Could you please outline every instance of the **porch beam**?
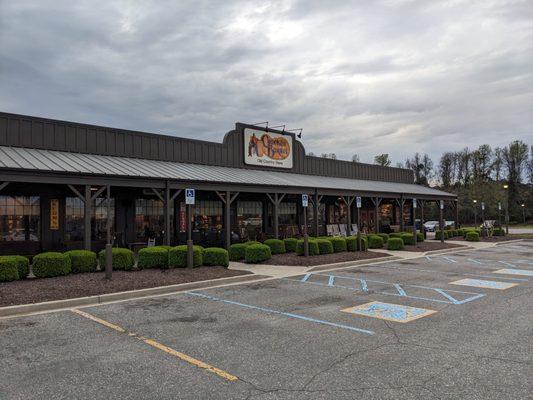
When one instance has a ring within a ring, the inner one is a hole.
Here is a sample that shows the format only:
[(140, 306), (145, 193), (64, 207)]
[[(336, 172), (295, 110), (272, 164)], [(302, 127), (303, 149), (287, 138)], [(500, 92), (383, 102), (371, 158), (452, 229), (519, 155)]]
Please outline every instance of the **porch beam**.
[(99, 195), (101, 195), (106, 188), (108, 186), (103, 186), (95, 192), (91, 197), (91, 201), (95, 200)]
[(0, 183), (0, 191), (4, 189), (10, 182), (2, 182), (4, 183)]
[(85, 202), (85, 198), (73, 185), (69, 184), (67, 185), (76, 196), (83, 202)]
[(91, 189), (91, 185), (85, 185), (85, 189), (84, 212), (84, 246), (85, 250), (91, 250), (91, 222), (92, 212)]

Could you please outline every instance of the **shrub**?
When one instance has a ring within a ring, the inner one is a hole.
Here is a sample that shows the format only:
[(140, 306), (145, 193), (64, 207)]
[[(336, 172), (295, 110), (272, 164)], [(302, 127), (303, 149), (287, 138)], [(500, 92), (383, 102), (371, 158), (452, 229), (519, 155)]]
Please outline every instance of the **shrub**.
[(334, 252), (333, 245), (331, 241), (327, 239), (317, 239), (316, 241), (318, 246), (319, 254), (330, 254)]
[(348, 251), (356, 251), (357, 249), (357, 237), (355, 236), (348, 236), (347, 238), (346, 236), (347, 250)]
[(244, 243), (237, 243), (235, 244), (230, 245), (229, 254), (229, 259), (232, 261), (236, 261), (243, 260), (245, 257), (245, 250), (248, 244)]
[(73, 273), (77, 273), (92, 272), (96, 271), (97, 265), (97, 256), (94, 252), (86, 250), (72, 250), (65, 253), (70, 259), (71, 263), (71, 268)]
[(283, 239), (286, 251), (287, 252), (296, 252), (297, 245), (298, 239), (296, 238), (287, 238)]
[(477, 228), (465, 228), (464, 231), (463, 236), (466, 238), (467, 233), (470, 232), (476, 232), (480, 237), (481, 235), (481, 229)]
[(19, 270), (18, 265), (16, 260), (8, 256), (0, 257), (0, 282), (7, 282), (16, 280), (20, 279)]
[(330, 237), (329, 239), (333, 246), (333, 250), (335, 253), (347, 251), (347, 248), (346, 239), (341, 237)]
[(210, 247), (212, 248), (207, 248), (203, 250), (203, 264), (209, 266), (218, 266), (229, 267), (229, 254), (227, 250), (222, 248), (214, 247)]
[(47, 252), (36, 255), (33, 259), (33, 274), (37, 277), (52, 277), (66, 275), (71, 272), (71, 261), (68, 255), (56, 252)]
[[(182, 267), (181, 268), (187, 267), (187, 257), (188, 245), (180, 245), (170, 249), (168, 253), (168, 268)], [(193, 267), (197, 267), (202, 265), (203, 259), (202, 255), (203, 249), (202, 247), (197, 245), (193, 245)]]
[(260, 242), (256, 241), (247, 241), (243, 243), (248, 246), (248, 245), (257, 244), (261, 244)]
[(460, 228), (458, 229), (457, 230), (457, 236), (464, 236), (465, 232), (465, 229), (464, 228)]
[(505, 236), (506, 234), (505, 229), (501, 228), (494, 228), (493, 233), (494, 236)]
[[(317, 240), (318, 239), (309, 239), (309, 255), (311, 256), (320, 254), (318, 245)], [(304, 241), (305, 240), (301, 239), (297, 241), (297, 248), (296, 253), (299, 255), (304, 255)]]
[(440, 240), (441, 238), (448, 239), (448, 232), (446, 231), (442, 231), (439, 230), (435, 231), (435, 238), (436, 240)]
[(416, 235), (417, 239), (417, 242), (424, 242), (425, 239), (423, 233), (419, 232), (418, 231)]
[(382, 237), (377, 235), (369, 235), (368, 238), (368, 247), (372, 249), (382, 248), (384, 244), (384, 241)]
[(11, 256), (0, 256), (0, 264), (7, 262), (11, 263), (13, 262), (17, 265), (18, 275), (18, 279), (22, 279), (26, 278), (29, 273), (29, 261), (27, 257), (21, 256), (13, 255)]
[(383, 243), (386, 244), (389, 238), (389, 235), (385, 233), (378, 233), (377, 236), (379, 236), (383, 239)]
[(278, 239), (268, 239), (264, 241), (264, 244), (270, 247), (272, 255), (273, 254), (282, 254), (286, 252), (285, 245), (283, 241)]
[(476, 242), (480, 240), (480, 236), (478, 232), (474, 231), (470, 231), (466, 233), (466, 240), (469, 241), (474, 241)]
[(402, 239), (403, 238), (395, 237), (390, 237), (387, 243), (387, 249), (390, 250), (402, 250), (404, 247), (404, 243)]
[(403, 241), (405, 246), (406, 245), (414, 245), (414, 235), (411, 233), (404, 233), (405, 234), (402, 234), (401, 238)]
[[(114, 247), (116, 248), (112, 248), (112, 270), (132, 270), (135, 264), (134, 255), (132, 251), (126, 248)], [(99, 262), (102, 270), (105, 268), (106, 258), (106, 254), (105, 248), (98, 253)]]
[(139, 250), (138, 257), (138, 265), (137, 263), (139, 269), (156, 268), (161, 268), (165, 269), (168, 268), (169, 248), (172, 248), (169, 246), (155, 246), (143, 248)]
[(258, 263), (267, 260), (271, 258), (271, 250), (269, 246), (263, 244), (257, 243), (259, 244), (253, 244), (246, 247), (245, 252), (245, 258), (246, 262), (251, 263)]

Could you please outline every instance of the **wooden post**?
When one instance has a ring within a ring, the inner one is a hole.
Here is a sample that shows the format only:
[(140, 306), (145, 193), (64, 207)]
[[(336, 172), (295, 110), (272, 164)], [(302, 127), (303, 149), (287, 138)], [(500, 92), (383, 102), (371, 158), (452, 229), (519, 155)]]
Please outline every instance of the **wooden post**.
[(421, 231), (424, 237), (425, 239), (426, 237), (426, 233), (424, 223), (424, 209), (425, 203), (424, 199), (419, 201), (420, 205), (420, 211), (421, 227)]
[(402, 194), (402, 196), (400, 199), (399, 206), (400, 204), (400, 232), (403, 232), (405, 227), (404, 220), (404, 207), (405, 201)]
[(164, 208), (165, 230), (165, 245), (170, 246), (171, 237), (170, 210), (171, 205), (170, 194), (169, 181), (167, 180), (166, 182), (164, 204), (165, 208)]
[(274, 193), (273, 210), (273, 221), (274, 235), (276, 239), (279, 239), (279, 204), (278, 193)]
[(314, 205), (314, 231), (315, 237), (321, 236), (319, 234), (319, 220), (320, 200), (318, 195), (318, 191), (319, 190), (315, 189), (313, 207)]
[(231, 203), (230, 201), (231, 197), (231, 193), (230, 191), (226, 191), (225, 199), (226, 197), (225, 206), (225, 234), (226, 238), (225, 242), (226, 248), (229, 252), (230, 245), (231, 247)]
[(375, 219), (374, 217), (375, 223), (375, 232), (376, 234), (380, 232), (379, 225), (380, 220), (379, 207), (382, 199), (378, 197), (375, 197), (373, 200), (375, 207)]
[(85, 185), (84, 216), (84, 246), (85, 250), (91, 250), (91, 219), (92, 215), (91, 186), (89, 185)]
[(110, 185), (107, 185), (106, 190), (106, 201), (107, 215), (106, 238), (106, 255), (105, 274), (105, 278), (109, 281), (112, 277), (112, 252), (111, 229), (111, 204), (110, 189)]
[(347, 236), (350, 236), (351, 234), (351, 211), (352, 197), (350, 196), (346, 196), (345, 200), (347, 207), (347, 227), (346, 232)]

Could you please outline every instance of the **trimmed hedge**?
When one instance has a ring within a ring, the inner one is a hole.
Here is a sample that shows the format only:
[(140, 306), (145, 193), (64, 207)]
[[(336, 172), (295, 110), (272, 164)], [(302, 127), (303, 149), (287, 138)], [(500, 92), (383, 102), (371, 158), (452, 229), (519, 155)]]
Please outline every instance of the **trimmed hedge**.
[(442, 236), (445, 240), (449, 238), (448, 236), (448, 232), (446, 231), (442, 231), (438, 230), (436, 231), (435, 232), (435, 239), (440, 241)]
[(47, 252), (36, 255), (33, 259), (33, 274), (37, 277), (52, 277), (66, 275), (71, 272), (71, 261), (68, 255), (56, 252)]
[(389, 238), (389, 235), (385, 233), (378, 233), (377, 236), (379, 236), (383, 239), (383, 243), (386, 244)]
[(463, 233), (463, 237), (467, 238), (466, 237), (467, 233), (470, 232), (476, 232), (480, 237), (481, 235), (481, 229), (475, 228), (465, 228)]
[(138, 253), (138, 261), (137, 265), (139, 269), (160, 268), (164, 269), (168, 268), (169, 246), (154, 246), (140, 249)]
[(0, 257), (0, 282), (6, 282), (18, 280), (20, 279), (18, 265), (16, 260), (7, 256), (3, 257)]
[[(355, 236), (351, 236), (346, 238), (347, 246), (347, 251), (360, 251), (358, 244), (357, 238), (356, 234)], [(368, 237), (361, 235), (361, 239), (362, 251), (367, 251), (368, 249)]]
[(480, 240), (480, 236), (478, 232), (474, 231), (470, 231), (466, 233), (466, 241), (473, 241), (477, 242)]
[[(122, 248), (116, 247), (112, 249), (112, 266), (113, 270), (126, 270), (128, 271), (133, 269), (135, 263), (134, 256), (133, 252), (126, 248)], [(105, 269), (106, 258), (105, 249), (102, 249), (98, 254), (100, 265), (102, 269)]]
[(272, 255), (273, 254), (282, 254), (286, 252), (285, 245), (283, 241), (278, 239), (268, 239), (264, 241), (264, 244), (270, 247)]
[(285, 246), (286, 252), (296, 252), (297, 245), (298, 239), (296, 238), (284, 238), (283, 241)]
[(346, 239), (341, 237), (330, 237), (329, 239), (333, 246), (333, 249), (334, 253), (342, 252), (347, 251), (347, 248)]
[(238, 243), (230, 245), (229, 252), (229, 259), (232, 261), (239, 261), (244, 259), (245, 257), (245, 250), (248, 245), (245, 243)]
[(423, 233), (419, 232), (417, 232), (416, 237), (417, 237), (417, 241), (418, 243), (423, 242), (424, 242), (425, 239)]
[(401, 238), (402, 232), (394, 232), (389, 234), (389, 238)]
[[(187, 255), (188, 245), (180, 245), (170, 249), (168, 252), (168, 267), (171, 268), (179, 267), (182, 268), (187, 267)], [(197, 267), (202, 265), (203, 259), (202, 255), (203, 251), (203, 247), (197, 245), (193, 245), (193, 267)]]
[(501, 228), (494, 228), (493, 233), (494, 236), (505, 236), (506, 234), (505, 229)]
[(262, 244), (258, 243), (256, 244), (252, 244), (247, 246), (245, 250), (245, 259), (247, 263), (258, 263), (267, 260), (271, 258), (271, 250), (269, 246)]
[[(309, 238), (308, 243), (309, 241), (309, 255), (311, 256), (320, 254), (317, 239), (313, 239)], [(299, 255), (304, 255), (304, 241), (305, 240), (301, 239), (297, 241), (297, 248), (296, 253)]]
[(414, 235), (411, 233), (406, 233), (402, 234), (401, 238), (405, 246), (406, 245), (414, 245)]
[(261, 244), (260, 242), (256, 241), (247, 241), (243, 243), (247, 245), (247, 246), (250, 245), (257, 244)]
[(218, 266), (229, 267), (229, 254), (227, 250), (222, 248), (216, 247), (212, 247), (203, 249), (203, 264), (209, 266)]
[(72, 250), (64, 253), (70, 258), (71, 264), (71, 269), (73, 273), (79, 273), (92, 272), (96, 271), (97, 267), (97, 257), (96, 253), (91, 251), (85, 250)]
[(23, 279), (27, 277), (29, 273), (29, 261), (27, 257), (15, 255), (9, 256), (0, 256), (0, 264), (7, 262), (11, 263), (13, 262), (17, 265), (18, 275), (18, 279)]
[(316, 241), (318, 246), (319, 254), (330, 254), (334, 252), (333, 245), (331, 241), (327, 239), (317, 239)]
[(387, 243), (387, 249), (390, 250), (402, 250), (404, 247), (404, 243), (402, 239), (403, 238), (395, 237), (390, 237)]
[(369, 235), (368, 238), (368, 247), (371, 249), (375, 249), (382, 248), (384, 244), (384, 241), (382, 237), (377, 235)]

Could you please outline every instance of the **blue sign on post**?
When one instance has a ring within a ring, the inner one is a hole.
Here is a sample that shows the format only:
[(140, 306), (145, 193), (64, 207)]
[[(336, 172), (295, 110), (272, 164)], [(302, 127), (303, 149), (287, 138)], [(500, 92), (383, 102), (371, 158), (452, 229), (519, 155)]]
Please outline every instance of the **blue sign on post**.
[(361, 208), (362, 198), (358, 196), (356, 198), (356, 206), (357, 208)]
[(185, 189), (185, 196), (186, 204), (189, 205), (194, 205), (195, 203), (195, 189)]
[(302, 194), (302, 206), (304, 207), (308, 207), (308, 195), (306, 194)]
[(417, 199), (415, 198), (413, 198), (412, 202), (413, 208), (415, 208), (416, 210), (417, 206)]

